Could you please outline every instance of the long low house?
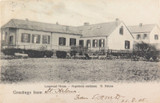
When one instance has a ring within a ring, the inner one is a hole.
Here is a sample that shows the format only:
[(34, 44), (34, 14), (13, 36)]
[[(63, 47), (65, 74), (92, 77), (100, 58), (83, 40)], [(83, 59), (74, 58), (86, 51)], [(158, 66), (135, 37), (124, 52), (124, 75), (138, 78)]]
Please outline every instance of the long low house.
[(11, 19), (8, 23), (3, 26), (1, 31), (3, 36), (2, 37), (4, 41), (5, 44), (3, 45), (7, 46), (19, 48), (26, 49), (49, 49), (47, 50), (55, 49), (55, 50), (59, 49), (66, 50), (70, 49), (70, 46), (73, 45), (78, 45), (79, 41), (79, 39), (82, 35), (78, 33), (77, 29), (75, 27), (59, 25), (58, 24), (54, 24), (42, 23), (33, 21), (25, 20)]
[[(135, 36), (133, 29), (130, 27), (128, 28), (124, 23), (124, 22), (117, 19), (115, 21), (111, 22), (95, 24), (84, 23), (84, 25), (80, 26), (71, 26), (61, 25), (57, 23), (53, 24), (38, 22), (27, 20), (29, 19), (23, 20), (15, 19), (11, 19), (10, 21), (3, 26), (2, 25), (1, 31), (2, 37), (2, 47), (5, 48), (18, 48), (26, 50), (28, 49), (39, 50), (61, 51), (70, 51), (72, 46), (78, 46), (85, 47), (89, 50), (94, 51), (98, 51), (102, 50), (106, 51), (110, 50), (115, 51), (132, 51), (133, 49), (134, 40)], [(158, 33), (158, 37), (159, 35), (160, 33)]]

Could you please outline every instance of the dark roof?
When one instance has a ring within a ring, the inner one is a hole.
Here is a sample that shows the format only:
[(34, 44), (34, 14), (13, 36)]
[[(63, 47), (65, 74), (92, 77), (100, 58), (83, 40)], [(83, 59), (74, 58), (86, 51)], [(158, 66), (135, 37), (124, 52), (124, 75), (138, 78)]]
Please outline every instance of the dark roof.
[(28, 20), (27, 20), (11, 19), (9, 22), (2, 27), (3, 28), (9, 27), (14, 28), (26, 29), (37, 30), (41, 31), (54, 32), (62, 33), (75, 34), (79, 35), (80, 34), (76, 27), (62, 25), (56, 24), (45, 23), (32, 21)]
[(114, 22), (110, 22), (104, 23), (95, 24), (83, 26), (79, 26), (78, 29), (83, 36), (83, 37), (94, 36), (109, 36), (121, 22), (122, 21), (118, 21), (116, 22), (115, 20)]
[(37, 30), (51, 32), (66, 33), (70, 34), (83, 35), (83, 37), (96, 36), (109, 36), (122, 21), (118, 21), (103, 23), (87, 25), (79, 26), (68, 26), (56, 24), (45, 23), (32, 21), (28, 20), (11, 19), (9, 22), (2, 27), (3, 28), (9, 27), (14, 28), (26, 29)]
[(143, 32), (141, 33), (147, 32), (151, 32), (152, 30), (156, 25), (157, 24), (147, 24), (143, 25), (139, 26), (141, 25), (129, 26), (128, 25), (128, 29), (129, 29), (131, 33), (139, 33)]

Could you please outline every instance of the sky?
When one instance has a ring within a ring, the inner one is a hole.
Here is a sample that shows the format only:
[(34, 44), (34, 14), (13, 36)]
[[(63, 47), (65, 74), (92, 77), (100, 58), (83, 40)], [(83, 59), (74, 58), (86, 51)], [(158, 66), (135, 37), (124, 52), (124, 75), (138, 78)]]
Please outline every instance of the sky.
[(59, 24), (66, 25), (78, 26), (83, 25), (84, 22), (88, 22), (91, 24), (101, 23), (113, 21), (117, 18), (118, 18), (123, 21), (126, 25), (138, 25), (139, 23), (148, 24), (156, 24), (160, 25), (160, 0), (0, 0), (0, 8), (1, 12), (0, 17), (0, 26), (4, 25), (6, 23), (11, 19), (13, 18), (18, 19), (23, 19), (23, 20), (27, 19), (32, 21), (36, 21), (50, 23), (54, 23), (54, 25), (57, 21)]

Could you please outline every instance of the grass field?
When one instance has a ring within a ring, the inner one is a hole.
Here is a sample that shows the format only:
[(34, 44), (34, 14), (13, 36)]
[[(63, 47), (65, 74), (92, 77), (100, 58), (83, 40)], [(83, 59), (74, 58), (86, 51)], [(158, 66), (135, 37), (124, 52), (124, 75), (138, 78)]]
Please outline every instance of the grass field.
[(50, 81), (62, 83), (67, 82), (67, 83), (74, 82), (103, 82), (107, 81), (120, 82), (136, 82), (155, 81), (159, 81), (160, 79), (160, 62), (153, 62), (139, 61), (123, 60), (119, 59), (115, 60), (89, 60), (69, 59), (63, 59), (43, 58), (29, 58), (27, 59), (13, 59), (9, 60), (3, 59), (1, 61), (2, 65), (1, 66), (1, 78), (2, 82), (8, 82), (6, 83), (17, 82), (46, 82)]

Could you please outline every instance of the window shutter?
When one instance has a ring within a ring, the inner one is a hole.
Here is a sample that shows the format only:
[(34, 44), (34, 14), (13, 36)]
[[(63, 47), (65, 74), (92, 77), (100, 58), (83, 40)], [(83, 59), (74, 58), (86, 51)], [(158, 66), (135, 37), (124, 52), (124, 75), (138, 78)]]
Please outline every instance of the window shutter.
[(119, 31), (120, 33), (121, 34), (123, 35), (123, 26), (122, 25)]
[(48, 44), (50, 44), (50, 36), (48, 36)]
[(74, 39), (74, 45), (76, 45), (76, 39)]
[(91, 41), (89, 40), (87, 40), (87, 44), (86, 45), (87, 47), (91, 47)]
[(30, 34), (28, 34), (28, 39), (27, 37), (28, 41), (27, 41), (29, 44), (30, 40)]
[(125, 49), (130, 49), (130, 41), (125, 41)]
[(157, 33), (154, 37), (155, 40), (158, 40), (159, 39)]
[(130, 41), (128, 41), (128, 49), (130, 49)]
[(32, 43), (34, 43), (34, 35), (32, 35)]
[(100, 38), (99, 43), (99, 47), (103, 46), (101, 45), (102, 41)]
[(86, 45), (88, 48), (89, 41), (88, 39)]
[(66, 45), (66, 38), (64, 38), (64, 45)]
[(79, 46), (83, 47), (84, 43), (84, 41), (83, 40), (79, 40)]
[(59, 38), (59, 45), (61, 45), (61, 38)]
[(95, 47), (97, 47), (97, 43), (98, 44), (96, 39), (95, 42)]
[(103, 48), (105, 45), (105, 39), (103, 39)]
[(40, 43), (40, 35), (38, 35), (38, 43)]
[(72, 44), (72, 39), (70, 37), (70, 47)]
[(93, 40), (93, 45), (91, 46), (95, 47), (95, 40)]
[(24, 42), (23, 37), (24, 39), (24, 34), (21, 34), (21, 42)]

